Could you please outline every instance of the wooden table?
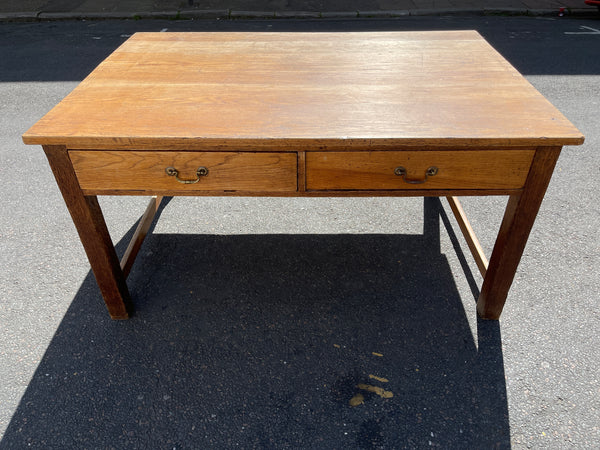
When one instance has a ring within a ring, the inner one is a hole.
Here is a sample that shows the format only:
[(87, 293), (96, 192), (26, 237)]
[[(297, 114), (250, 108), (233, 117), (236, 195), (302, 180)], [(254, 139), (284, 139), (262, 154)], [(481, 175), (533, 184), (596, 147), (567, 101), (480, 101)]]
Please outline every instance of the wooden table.
[[(222, 196), (447, 196), (484, 277), (477, 308), (481, 318), (498, 319), (562, 145), (582, 145), (584, 136), (545, 99), (475, 31), (438, 31), (432, 32), (320, 33), (137, 33), (110, 55), (67, 97), (23, 135), (24, 143), (42, 145), (84, 246), (112, 319), (126, 319), (132, 311), (126, 278), (162, 196), (185, 195)], [(154, 195), (121, 262), (117, 258), (96, 195)], [(506, 195), (510, 196), (489, 265), (456, 197), (464, 195)]]

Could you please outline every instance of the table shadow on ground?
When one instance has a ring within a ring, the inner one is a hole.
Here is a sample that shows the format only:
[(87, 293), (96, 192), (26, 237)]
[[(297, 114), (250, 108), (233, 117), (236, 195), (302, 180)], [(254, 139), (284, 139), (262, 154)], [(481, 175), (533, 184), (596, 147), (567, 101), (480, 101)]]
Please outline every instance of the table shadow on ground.
[[(440, 210), (438, 200), (426, 200), (424, 235), (150, 235), (128, 280), (137, 311), (130, 321), (110, 321), (91, 272), (81, 286), (38, 367), (3, 438), (0, 448), (223, 448), (238, 445), (244, 448), (293, 448), (510, 447), (507, 401), (499, 324), (495, 321), (477, 321), (477, 336), (473, 336), (447, 260), (439, 249), (439, 222), (430, 219)], [(122, 252), (133, 229), (116, 247)]]

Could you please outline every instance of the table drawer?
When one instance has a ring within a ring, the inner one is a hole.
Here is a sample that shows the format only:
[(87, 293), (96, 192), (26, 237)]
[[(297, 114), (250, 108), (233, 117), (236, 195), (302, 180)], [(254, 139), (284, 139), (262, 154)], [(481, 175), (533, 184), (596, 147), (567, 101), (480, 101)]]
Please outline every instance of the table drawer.
[(137, 151), (103, 151), (71, 150), (69, 154), (81, 187), (84, 191), (121, 190), (207, 191), (235, 191), (266, 192), (297, 191), (297, 153), (209, 152)]
[(523, 187), (532, 161), (535, 150), (488, 150), (466, 151), (385, 151), (363, 152), (307, 152), (306, 157), (306, 190), (394, 190), (427, 189), (517, 189)]

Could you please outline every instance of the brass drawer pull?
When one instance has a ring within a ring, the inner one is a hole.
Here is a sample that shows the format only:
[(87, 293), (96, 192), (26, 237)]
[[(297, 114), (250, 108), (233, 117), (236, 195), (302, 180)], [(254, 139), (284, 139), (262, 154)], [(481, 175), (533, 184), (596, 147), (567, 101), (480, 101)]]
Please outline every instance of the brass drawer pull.
[(186, 184), (193, 184), (199, 181), (201, 176), (208, 176), (208, 169), (202, 166), (197, 169), (196, 174), (196, 179), (185, 180), (178, 177), (179, 173), (178, 170), (171, 166), (164, 169), (168, 176), (174, 176), (179, 183)]
[(402, 166), (397, 166), (394, 171), (395, 175), (401, 176), (404, 182), (411, 184), (421, 184), (426, 182), (428, 177), (436, 175), (438, 172), (438, 168), (434, 166), (430, 166), (425, 172), (425, 177), (422, 179), (406, 179), (406, 172), (407, 174), (406, 168)]

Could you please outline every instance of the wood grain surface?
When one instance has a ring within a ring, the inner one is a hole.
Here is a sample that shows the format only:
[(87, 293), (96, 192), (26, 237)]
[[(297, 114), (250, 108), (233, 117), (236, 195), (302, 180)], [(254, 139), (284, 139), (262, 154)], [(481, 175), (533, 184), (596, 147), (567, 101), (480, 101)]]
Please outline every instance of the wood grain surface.
[(557, 161), (561, 151), (560, 147), (539, 148), (536, 152), (524, 189), (521, 193), (510, 196), (492, 253), (477, 303), (477, 311), (480, 317), (487, 319), (499, 319), (510, 288), (538, 211), (540, 207)]
[(59, 146), (43, 146), (48, 160), (78, 233), (91, 265), (92, 269), (110, 315), (114, 319), (128, 319), (133, 310), (133, 306), (123, 273), (96, 196), (85, 196), (80, 188), (68, 154), (66, 148)]
[[(350, 190), (364, 189), (368, 190), (387, 189), (409, 190), (418, 189), (518, 189), (524, 185), (535, 151), (531, 150), (443, 151), (428, 151), (326, 152), (311, 152), (306, 154), (306, 186), (308, 190)], [(407, 170), (404, 178), (395, 174), (395, 168), (401, 166)], [(437, 167), (437, 175), (425, 177), (426, 170), (430, 167)]]
[[(85, 191), (103, 192), (101, 190), (166, 191), (252, 191), (256, 192), (297, 191), (297, 153), (208, 152), (128, 151), (78, 151), (72, 150), (69, 154), (81, 188)], [(178, 182), (174, 176), (167, 175), (166, 167), (174, 167), (179, 173), (179, 178), (183, 180), (195, 180), (198, 167), (207, 167), (208, 175), (199, 177), (197, 183), (185, 184)]]
[(290, 33), (137, 33), (114, 52), (68, 96), (22, 136), (26, 144), (57, 144), (79, 149), (147, 149), (260, 150), (274, 147), (305, 151), (347, 148), (362, 149), (396, 149), (403, 145), (476, 147), (581, 144), (584, 136), (475, 31), (428, 31), (422, 32)]

